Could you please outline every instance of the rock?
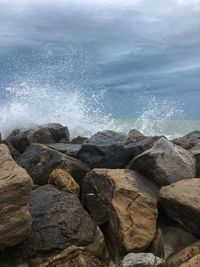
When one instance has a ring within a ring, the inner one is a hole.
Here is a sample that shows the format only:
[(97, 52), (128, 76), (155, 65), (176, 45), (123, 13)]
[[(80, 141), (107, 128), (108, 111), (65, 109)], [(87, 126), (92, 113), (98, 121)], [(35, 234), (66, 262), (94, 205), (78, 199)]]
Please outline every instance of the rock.
[(16, 130), (14, 131), (8, 136), (7, 141), (9, 141), (19, 152), (23, 153), (26, 149), (31, 143), (39, 143), (44, 144), (55, 143), (59, 142), (59, 140), (64, 138), (67, 141), (69, 141), (69, 133), (68, 128), (61, 125), (61, 124), (52, 123), (50, 124), (44, 125), (25, 130)]
[(195, 157), (196, 163), (196, 177), (200, 177), (200, 144), (196, 146), (191, 149), (190, 150), (190, 151), (193, 155)]
[(60, 169), (55, 169), (49, 176), (49, 178), (48, 183), (51, 184), (55, 185), (59, 190), (71, 193), (76, 193), (78, 197), (80, 192), (80, 188), (79, 186), (75, 181), (71, 175), (67, 171)]
[(144, 152), (152, 147), (156, 141), (157, 141), (162, 137), (158, 136), (153, 136), (155, 137), (148, 137), (140, 141), (135, 142), (128, 144), (125, 146), (126, 150), (131, 157), (132, 158), (133, 158)]
[(32, 183), (31, 179), (25, 170), (18, 166), (11, 156), (7, 147), (3, 143), (0, 146), (0, 250), (4, 249), (7, 247), (14, 246), (22, 241), (26, 238), (29, 233), (31, 229), (31, 218), (27, 204), (27, 200), (32, 188)]
[(33, 180), (34, 184), (43, 185), (48, 183), (48, 179), (50, 174), (54, 169), (58, 168), (66, 170), (69, 172), (79, 185), (82, 183), (82, 180), (86, 173), (90, 170), (87, 165), (74, 158), (68, 156), (53, 149), (52, 149), (45, 145), (37, 144), (31, 144), (27, 149), (20, 157), (17, 162), (21, 167), (25, 168)]
[(25, 258), (29, 258), (35, 255), (57, 250), (62, 250), (71, 246), (86, 246), (92, 244), (94, 240), (94, 235), (97, 229), (87, 212), (83, 208), (79, 200), (76, 195), (60, 191), (52, 185), (44, 185), (32, 191), (29, 201), (31, 216), (32, 214), (32, 230), (27, 239), (17, 247), (21, 254)]
[(180, 181), (168, 186), (162, 187), (160, 193), (160, 201), (163, 208), (166, 214), (171, 218), (179, 223), (185, 230), (193, 233), (200, 236), (199, 220), (200, 222), (200, 179), (196, 178), (190, 179)]
[(123, 143), (126, 139), (126, 134), (118, 133), (110, 131), (106, 131), (104, 132), (100, 132), (92, 136), (92, 137), (85, 141), (77, 156), (80, 160), (86, 163), (92, 167), (107, 168), (121, 168), (125, 167), (131, 158), (124, 146)]
[(141, 251), (150, 245), (154, 237), (156, 230), (157, 206), (157, 201), (158, 189), (156, 185), (144, 177), (130, 170), (118, 169), (94, 169), (86, 175), (83, 182), (82, 191), (82, 200), (94, 221), (98, 224), (103, 224), (107, 222), (105, 229), (111, 252), (115, 257), (131, 251)]
[(167, 261), (167, 266), (170, 267), (197, 267), (199, 266), (199, 262), (200, 250), (200, 241), (196, 241), (198, 242), (195, 242), (186, 247), (177, 253), (172, 255)]
[(131, 129), (128, 134), (128, 136), (125, 142), (127, 144), (134, 142), (136, 142), (146, 139), (144, 138), (148, 138), (141, 133), (141, 132), (136, 129)]
[(162, 259), (157, 257), (151, 253), (130, 253), (126, 256), (125, 256), (120, 266), (121, 267), (162, 267), (166, 266), (165, 263), (166, 262)]
[(77, 137), (72, 139), (70, 143), (73, 144), (83, 144), (88, 138), (87, 137), (77, 136)]
[(192, 154), (188, 151), (182, 148), (175, 145), (171, 142), (164, 138), (160, 138), (159, 140), (155, 142), (152, 148), (144, 152), (133, 159), (129, 164), (129, 168), (138, 172), (146, 176), (151, 179), (156, 183), (161, 186), (167, 185), (183, 179), (186, 179), (195, 177), (196, 171), (195, 160)]
[(200, 131), (193, 131), (188, 134), (182, 137), (178, 138), (172, 140), (172, 142), (179, 146), (180, 146), (185, 149), (189, 149), (195, 146), (199, 143), (200, 143)]
[(3, 140), (2, 143), (6, 145), (8, 148), (12, 157), (15, 161), (18, 159), (21, 154), (20, 152), (16, 150), (12, 144), (8, 141), (7, 140)]
[(56, 143), (54, 144), (50, 144), (47, 146), (55, 150), (65, 154), (72, 157), (76, 157), (82, 146), (78, 144), (68, 144), (60, 143)]

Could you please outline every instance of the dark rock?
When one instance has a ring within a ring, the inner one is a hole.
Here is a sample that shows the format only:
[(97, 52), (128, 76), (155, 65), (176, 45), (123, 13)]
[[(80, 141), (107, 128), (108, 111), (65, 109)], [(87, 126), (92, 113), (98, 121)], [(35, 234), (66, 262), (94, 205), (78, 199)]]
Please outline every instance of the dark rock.
[(133, 158), (144, 152), (152, 147), (156, 141), (157, 141), (162, 137), (160, 136), (155, 136), (153, 137), (148, 137), (140, 141), (134, 142), (129, 144), (125, 146), (126, 150), (131, 157)]
[(185, 149), (189, 149), (195, 146), (199, 143), (200, 143), (200, 131), (193, 131), (188, 134), (182, 137), (174, 139), (171, 141), (174, 143), (177, 145), (178, 145)]
[(89, 139), (85, 141), (77, 156), (80, 160), (86, 163), (92, 167), (111, 168), (121, 168), (125, 167), (131, 158), (124, 146), (123, 143), (126, 139), (126, 135), (110, 131), (106, 131), (104, 132), (100, 132), (94, 135)]
[(157, 186), (146, 178), (130, 170), (116, 169), (94, 169), (86, 175), (83, 182), (82, 191), (82, 200), (94, 221), (98, 224), (108, 223), (104, 227), (105, 232), (111, 253), (115, 259), (122, 255), (131, 251), (141, 251), (150, 245), (156, 232), (157, 204), (158, 190)]
[(58, 168), (66, 170), (70, 173), (79, 185), (81, 186), (82, 180), (85, 175), (89, 170), (87, 165), (74, 158), (68, 156), (53, 149), (52, 149), (45, 145), (37, 144), (31, 144), (27, 149), (20, 157), (17, 162), (22, 167), (26, 169), (29, 174), (32, 178), (35, 184), (43, 185), (48, 183), (48, 178), (50, 174), (54, 169)]
[(30, 210), (32, 217), (32, 230), (29, 236), (23, 243), (19, 245), (17, 249), (24, 258), (28, 258), (38, 254), (47, 252), (59, 249), (60, 250), (64, 249), (70, 246), (85, 246), (93, 243), (96, 226), (82, 206), (76, 195), (60, 191), (52, 185), (44, 185), (32, 191), (29, 201)]
[(129, 164), (129, 168), (138, 172), (146, 176), (151, 179), (159, 185), (161, 186), (170, 184), (183, 179), (194, 178), (196, 173), (195, 160), (192, 154), (188, 151), (180, 147), (175, 145), (171, 142), (164, 138), (160, 138), (159, 140), (155, 142), (152, 148), (144, 152), (133, 159)]
[(82, 146), (83, 145), (77, 144), (68, 144), (60, 143), (56, 143), (54, 144), (50, 144), (47, 146), (55, 150), (65, 154), (72, 157), (76, 157)]
[(68, 128), (61, 125), (52, 123), (53, 124), (49, 124), (35, 127), (30, 129), (24, 130), (16, 130), (14, 131), (8, 136), (7, 141), (9, 141), (19, 152), (23, 153), (26, 149), (31, 143), (39, 143), (43, 144), (56, 143), (60, 141), (58, 140), (65, 138), (68, 142), (69, 140), (69, 133)]
[(7, 140), (3, 140), (2, 143), (6, 145), (8, 148), (10, 152), (12, 157), (15, 161), (20, 157), (21, 153), (15, 149), (13, 145)]
[(185, 230), (193, 233), (200, 236), (200, 230), (199, 226), (200, 218), (200, 179), (194, 178), (195, 179), (190, 179), (179, 181), (175, 183), (168, 186), (162, 187), (160, 193), (160, 201), (163, 208), (166, 214), (172, 219), (178, 222)]
[(88, 138), (87, 137), (77, 136), (77, 137), (72, 139), (70, 143), (73, 144), (83, 144)]
[(141, 133), (141, 132), (136, 129), (131, 129), (128, 134), (128, 136), (125, 142), (127, 144), (140, 141), (145, 140), (143, 139), (148, 138)]
[(200, 179), (200, 144), (196, 146), (189, 150), (194, 156), (196, 160), (196, 177), (199, 177)]

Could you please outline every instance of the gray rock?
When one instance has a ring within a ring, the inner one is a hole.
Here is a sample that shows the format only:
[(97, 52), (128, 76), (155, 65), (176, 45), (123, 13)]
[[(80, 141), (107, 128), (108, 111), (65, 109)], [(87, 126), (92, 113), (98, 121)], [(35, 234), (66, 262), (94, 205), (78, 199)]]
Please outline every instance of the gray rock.
[(82, 180), (86, 173), (90, 170), (87, 165), (74, 158), (68, 156), (62, 153), (48, 147), (49, 146), (38, 144), (31, 144), (27, 149), (19, 158), (17, 162), (22, 167), (26, 169), (29, 174), (32, 178), (35, 185), (36, 184), (42, 185), (48, 183), (49, 174), (55, 169), (58, 168), (63, 169), (68, 171), (77, 182), (81, 186)]
[(129, 253), (129, 254), (125, 256), (121, 263), (120, 267), (164, 267), (165, 265), (165, 261), (162, 259), (157, 257), (151, 253)]
[(86, 137), (78, 136), (74, 138), (73, 138), (70, 143), (73, 144), (82, 144), (89, 138)]
[(178, 145), (185, 149), (189, 149), (195, 146), (199, 143), (200, 145), (200, 131), (193, 131), (188, 134), (182, 137), (174, 139), (171, 141), (174, 143), (177, 145)]
[(151, 179), (159, 185), (162, 186), (170, 184), (183, 179), (193, 178), (196, 174), (195, 160), (192, 154), (188, 151), (180, 147), (175, 145), (171, 142), (164, 138), (160, 138), (157, 142), (155, 142), (152, 148), (144, 152), (136, 157), (130, 162), (129, 167), (131, 169), (137, 171)]
[(200, 144), (198, 145), (197, 145), (191, 149), (189, 150), (194, 156), (196, 160), (196, 177), (200, 178)]
[(60, 143), (56, 143), (54, 144), (49, 144), (48, 147), (65, 154), (72, 157), (76, 157), (82, 146), (83, 145), (77, 144), (70, 144)]
[(140, 141), (146, 139), (144, 138), (148, 138), (141, 133), (141, 132), (136, 129), (131, 129), (128, 134), (128, 136), (125, 142), (127, 144)]

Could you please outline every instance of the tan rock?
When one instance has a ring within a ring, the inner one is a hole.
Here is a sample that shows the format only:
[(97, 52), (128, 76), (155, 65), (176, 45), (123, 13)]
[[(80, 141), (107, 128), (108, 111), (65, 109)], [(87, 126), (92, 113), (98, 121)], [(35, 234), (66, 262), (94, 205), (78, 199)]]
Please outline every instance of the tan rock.
[(69, 172), (65, 170), (61, 169), (55, 169), (49, 176), (49, 178), (48, 183), (51, 184), (55, 185), (58, 189), (64, 191), (72, 193), (76, 193), (79, 197), (80, 189), (80, 187), (79, 186)]
[(0, 250), (10, 246), (14, 246), (22, 241), (26, 238), (29, 233), (31, 229), (31, 218), (27, 204), (27, 199), (31, 191), (32, 187), (32, 181), (27, 172), (16, 164), (11, 155), (6, 145), (2, 144), (0, 147)]

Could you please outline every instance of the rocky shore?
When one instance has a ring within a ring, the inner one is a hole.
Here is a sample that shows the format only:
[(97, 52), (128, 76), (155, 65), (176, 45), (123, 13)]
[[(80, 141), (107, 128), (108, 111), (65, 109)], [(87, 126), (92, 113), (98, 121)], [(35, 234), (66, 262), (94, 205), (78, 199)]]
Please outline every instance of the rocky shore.
[(200, 267), (200, 131), (194, 131), (181, 138), (170, 140), (163, 136), (146, 136), (134, 129), (127, 135), (123, 133), (108, 131), (99, 132), (88, 138), (80, 136), (71, 140), (68, 128), (56, 123), (52, 123), (28, 129), (16, 129), (4, 140), (0, 140), (0, 267), (155, 267)]

